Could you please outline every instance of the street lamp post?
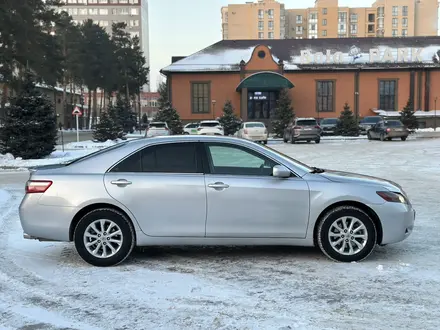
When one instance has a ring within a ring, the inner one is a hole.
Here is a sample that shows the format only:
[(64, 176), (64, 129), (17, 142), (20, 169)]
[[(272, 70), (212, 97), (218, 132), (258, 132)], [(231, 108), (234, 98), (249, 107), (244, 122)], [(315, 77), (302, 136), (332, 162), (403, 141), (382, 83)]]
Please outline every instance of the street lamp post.
[(212, 100), (213, 112), (213, 119), (215, 119), (215, 110), (216, 100)]
[(438, 117), (436, 116), (437, 110), (437, 97), (435, 97), (434, 102), (434, 106), (435, 104), (434, 109), (435, 107), (434, 112), (434, 131), (436, 131), (437, 126), (437, 122), (436, 124), (437, 121), (436, 118)]

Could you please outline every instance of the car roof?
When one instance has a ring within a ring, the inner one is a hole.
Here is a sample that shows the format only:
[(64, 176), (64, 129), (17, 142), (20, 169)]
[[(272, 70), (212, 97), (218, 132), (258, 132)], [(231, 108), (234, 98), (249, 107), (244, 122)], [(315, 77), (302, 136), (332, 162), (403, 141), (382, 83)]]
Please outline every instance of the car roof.
[(310, 117), (303, 117), (299, 118), (295, 118), (298, 120), (316, 120), (316, 118)]
[(264, 126), (264, 123), (263, 122), (253, 121), (245, 121), (247, 122), (243, 122), (243, 124), (263, 124)]
[(219, 121), (217, 120), (202, 120), (204, 121), (200, 121), (200, 123), (219, 123)]

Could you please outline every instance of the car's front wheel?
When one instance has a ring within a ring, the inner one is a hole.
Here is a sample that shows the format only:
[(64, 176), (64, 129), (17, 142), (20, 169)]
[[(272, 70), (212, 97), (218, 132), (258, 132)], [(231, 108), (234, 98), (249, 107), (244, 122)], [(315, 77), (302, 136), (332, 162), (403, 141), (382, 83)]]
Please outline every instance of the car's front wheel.
[(329, 211), (321, 220), (318, 225), (317, 236), (317, 243), (323, 253), (331, 259), (342, 262), (351, 262), (360, 261), (368, 257), (374, 249), (377, 243), (377, 232), (376, 227), (372, 219), (362, 210), (356, 207), (350, 206), (339, 206)]
[(103, 208), (91, 211), (81, 218), (74, 231), (74, 241), (78, 254), (89, 264), (102, 267), (113, 266), (122, 262), (129, 256), (133, 249), (135, 244), (135, 235), (132, 225), (125, 215), (115, 209)]

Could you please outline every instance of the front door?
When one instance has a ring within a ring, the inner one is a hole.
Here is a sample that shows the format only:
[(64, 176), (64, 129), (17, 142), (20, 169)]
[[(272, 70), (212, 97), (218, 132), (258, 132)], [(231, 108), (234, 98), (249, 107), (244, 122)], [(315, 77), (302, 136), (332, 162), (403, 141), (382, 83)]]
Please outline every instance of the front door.
[(200, 161), (199, 144), (195, 143), (167, 143), (147, 147), (137, 152), (116, 165), (104, 178), (105, 186), (110, 195), (128, 208), (138, 221), (142, 231), (147, 235), (152, 236), (201, 237), (205, 236), (206, 206), (206, 192), (204, 176)]
[(273, 178), (272, 169), (277, 163), (261, 154), (248, 148), (225, 143), (205, 143), (205, 148), (207, 155), (208, 171), (206, 175), (207, 195), (207, 213), (206, 236), (210, 237), (279, 238), (283, 237), (292, 238), (305, 238), (309, 216), (309, 190), (308, 185), (302, 178), (292, 177), (287, 179)]

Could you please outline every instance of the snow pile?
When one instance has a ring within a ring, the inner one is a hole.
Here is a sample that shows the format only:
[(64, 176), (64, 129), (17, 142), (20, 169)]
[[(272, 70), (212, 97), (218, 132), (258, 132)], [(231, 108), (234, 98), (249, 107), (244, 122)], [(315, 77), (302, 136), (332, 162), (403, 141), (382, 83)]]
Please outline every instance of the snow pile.
[(95, 142), (91, 140), (86, 140), (88, 141), (74, 142), (73, 142), (65, 144), (64, 149), (70, 150), (81, 149), (101, 149), (112, 146), (117, 143), (121, 142), (123, 140), (115, 140), (117, 141), (108, 140), (105, 142)]
[(421, 128), (416, 130), (416, 132), (440, 132), (440, 127), (435, 128), (437, 129), (431, 128)]

